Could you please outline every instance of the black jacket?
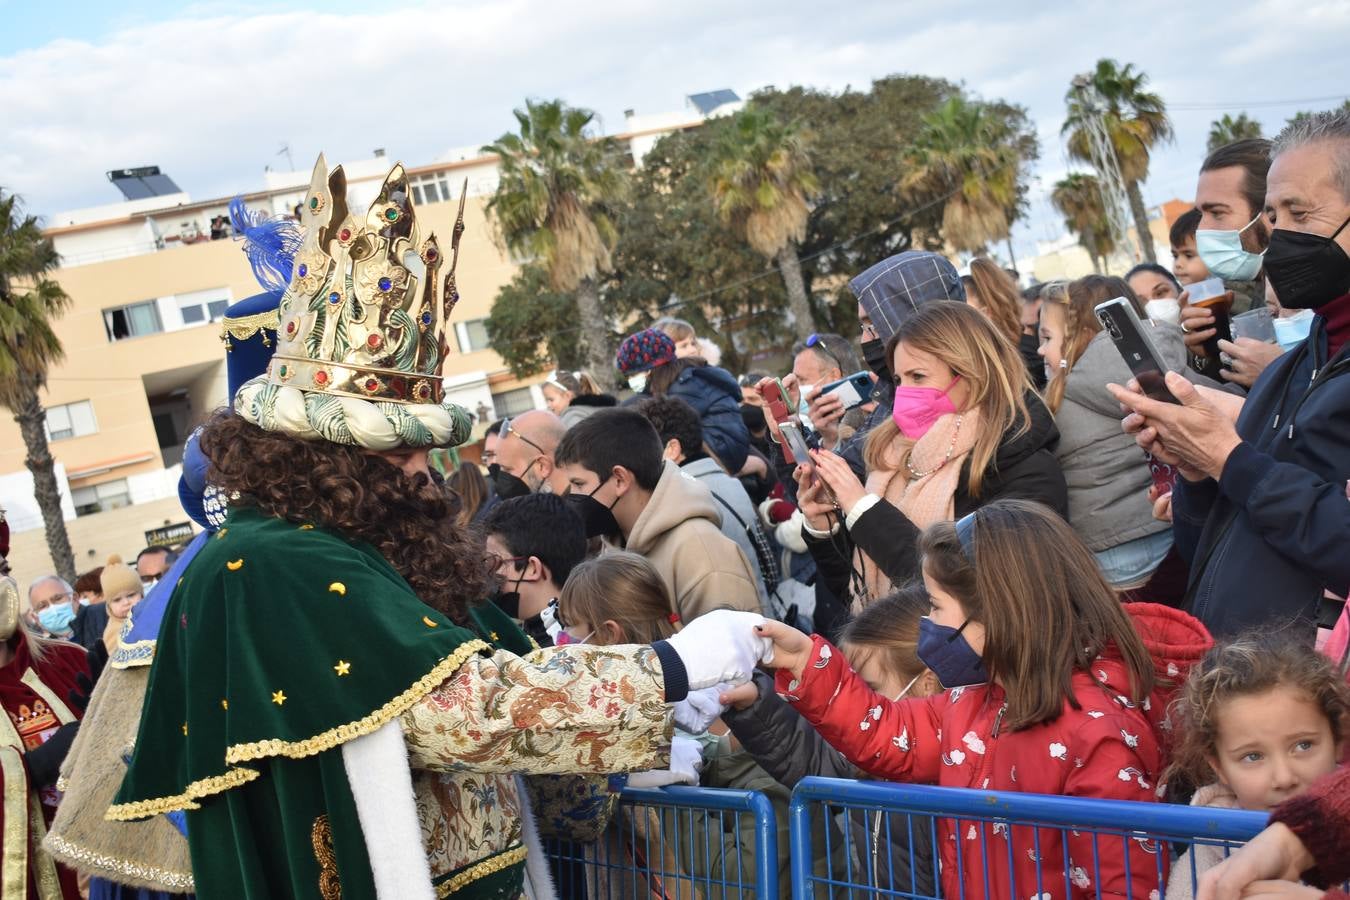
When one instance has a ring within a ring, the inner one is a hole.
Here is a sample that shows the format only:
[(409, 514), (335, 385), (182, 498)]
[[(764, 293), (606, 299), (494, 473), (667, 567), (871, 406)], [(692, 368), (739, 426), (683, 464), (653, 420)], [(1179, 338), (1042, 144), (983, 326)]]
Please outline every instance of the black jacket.
[[(755, 704), (745, 710), (728, 709), (721, 718), (753, 759), (779, 783), (792, 790), (804, 776), (858, 779), (867, 777), (832, 746), (800, 714), (775, 693), (772, 675), (757, 671), (753, 679), (760, 696)], [(933, 859), (930, 822), (926, 817), (891, 814), (889, 823), (877, 820), (881, 813), (853, 810), (850, 815), (848, 842), (858, 856), (867, 858), (862, 863), (864, 872), (870, 873), (874, 859), (878, 867), (878, 884), (901, 890), (914, 890), (920, 897), (933, 895)], [(917, 862), (914, 887), (910, 888), (910, 860)], [(876, 853), (872, 852), (873, 833), (878, 835)], [(867, 882), (866, 874), (858, 881)]]
[(77, 613), (72, 623), (72, 641), (88, 650), (92, 650), (95, 645), (102, 642), (104, 632), (109, 620), (109, 616), (105, 602), (82, 607)]
[(1350, 477), (1350, 343), (1331, 360), (1326, 359), (1327, 344), (1324, 319), (1316, 316), (1308, 340), (1273, 363), (1251, 388), (1236, 426), (1243, 441), (1229, 457), (1218, 481), (1179, 482), (1173, 494), (1173, 525), (1177, 548), (1191, 563), (1191, 579), (1185, 607), (1221, 639), (1252, 627), (1298, 623), (1311, 640), (1323, 589), (1343, 596), (1350, 583), (1350, 504), (1347, 500), (1347, 481)]
[[(1067, 519), (1067, 490), (1060, 466), (1054, 454), (1060, 436), (1053, 418), (1039, 397), (1030, 391), (1025, 395), (1031, 421), (1026, 432), (1017, 435), (1018, 424), (1008, 431), (991, 464), (986, 470), (979, 498), (969, 494), (969, 456), (962, 471), (954, 497), (954, 514), (958, 519), (997, 499), (1017, 498), (1040, 502)], [(848, 596), (848, 581), (854, 565), (854, 550), (862, 550), (895, 585), (904, 583), (921, 576), (917, 542), (921, 530), (896, 507), (883, 500), (861, 515), (850, 529), (827, 539), (806, 539), (820, 571), (836, 596)]]

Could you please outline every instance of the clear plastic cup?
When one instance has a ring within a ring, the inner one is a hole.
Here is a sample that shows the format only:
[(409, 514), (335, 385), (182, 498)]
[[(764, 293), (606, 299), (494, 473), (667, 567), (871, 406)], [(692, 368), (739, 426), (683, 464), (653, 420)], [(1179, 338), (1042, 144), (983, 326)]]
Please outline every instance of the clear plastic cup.
[(1271, 315), (1267, 308), (1263, 307), (1249, 311), (1232, 318), (1230, 324), (1232, 334), (1235, 341), (1244, 337), (1264, 342), (1275, 343), (1275, 333)]
[(1223, 280), (1218, 277), (1213, 277), (1185, 286), (1188, 297), (1188, 302), (1192, 304), (1221, 295), (1226, 291)]

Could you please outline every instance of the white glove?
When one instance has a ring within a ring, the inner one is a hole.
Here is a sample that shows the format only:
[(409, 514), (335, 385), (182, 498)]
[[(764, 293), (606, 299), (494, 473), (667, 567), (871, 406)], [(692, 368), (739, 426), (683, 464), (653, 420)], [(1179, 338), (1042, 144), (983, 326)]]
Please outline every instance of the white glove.
[(726, 709), (719, 699), (721, 693), (734, 685), (727, 683), (722, 683), (712, 687), (689, 692), (686, 697), (672, 705), (673, 720), (676, 727), (691, 734), (703, 733)]
[(761, 614), (729, 610), (715, 610), (693, 619), (667, 641), (684, 663), (690, 692), (723, 683), (740, 684), (751, 679), (756, 664), (769, 662), (773, 657), (772, 640), (757, 634), (753, 627), (766, 621)]
[(698, 785), (700, 772), (703, 764), (701, 745), (698, 740), (677, 733), (673, 738), (671, 752), (671, 763), (668, 769), (654, 770), (630, 774), (627, 782), (628, 786), (649, 788), (675, 784)]

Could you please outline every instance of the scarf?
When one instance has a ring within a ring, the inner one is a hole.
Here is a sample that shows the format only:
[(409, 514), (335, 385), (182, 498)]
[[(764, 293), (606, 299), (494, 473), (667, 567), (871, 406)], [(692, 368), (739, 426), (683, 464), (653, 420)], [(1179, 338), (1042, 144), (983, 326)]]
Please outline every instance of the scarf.
[[(868, 493), (874, 494), (897, 508), (920, 530), (934, 523), (954, 520), (954, 497), (965, 461), (973, 447), (980, 428), (980, 415), (976, 408), (960, 413), (944, 415), (910, 448), (907, 465), (901, 462), (905, 442), (902, 436), (897, 437), (885, 454), (888, 466), (869, 473), (865, 486)], [(864, 552), (862, 556), (864, 582), (868, 595), (854, 600), (863, 605), (892, 591), (892, 582)]]

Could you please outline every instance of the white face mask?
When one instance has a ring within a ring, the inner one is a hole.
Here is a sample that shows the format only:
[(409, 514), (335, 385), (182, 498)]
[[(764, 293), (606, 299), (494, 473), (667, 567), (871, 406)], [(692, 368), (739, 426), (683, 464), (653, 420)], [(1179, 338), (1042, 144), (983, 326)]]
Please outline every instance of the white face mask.
[(640, 394), (644, 392), (649, 378), (649, 372), (643, 372), (634, 375), (629, 378), (627, 382), (630, 389), (635, 393)]
[(1169, 298), (1150, 300), (1145, 303), (1145, 310), (1148, 317), (1155, 322), (1167, 322), (1171, 324), (1179, 324), (1180, 305), (1178, 300)]

